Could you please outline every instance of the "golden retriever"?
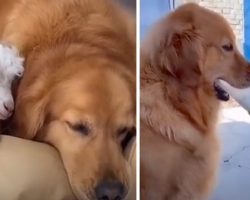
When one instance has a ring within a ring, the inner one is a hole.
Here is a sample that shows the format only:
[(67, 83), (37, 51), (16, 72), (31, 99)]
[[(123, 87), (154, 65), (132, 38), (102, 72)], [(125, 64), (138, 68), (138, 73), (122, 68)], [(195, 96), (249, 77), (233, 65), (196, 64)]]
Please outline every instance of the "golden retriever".
[(109, 0), (17, 0), (11, 1), (12, 5), (7, 17), (6, 23), (2, 23), (3, 28), (2, 41), (17, 48), (19, 52), (25, 59), (25, 71), (16, 95), (16, 109), (13, 119), (16, 129), (17, 136), (48, 143), (55, 147), (60, 153), (74, 193), (80, 199), (100, 199), (115, 200), (124, 199), (131, 189), (131, 168), (125, 154), (135, 135), (135, 113), (136, 109), (135, 98), (135, 24), (128, 13), (115, 3)]
[(221, 79), (238, 88), (243, 88), (250, 85), (250, 65), (242, 56), (237, 49), (233, 32), (229, 25), (223, 17), (213, 12), (194, 4), (185, 4), (174, 11), (154, 25), (152, 30), (143, 42), (141, 49), (141, 173), (141, 195), (143, 200), (200, 200), (206, 198), (214, 184), (219, 155), (219, 146), (216, 131), (216, 123), (220, 103), (218, 99), (227, 100), (227, 93), (217, 86), (217, 80)]

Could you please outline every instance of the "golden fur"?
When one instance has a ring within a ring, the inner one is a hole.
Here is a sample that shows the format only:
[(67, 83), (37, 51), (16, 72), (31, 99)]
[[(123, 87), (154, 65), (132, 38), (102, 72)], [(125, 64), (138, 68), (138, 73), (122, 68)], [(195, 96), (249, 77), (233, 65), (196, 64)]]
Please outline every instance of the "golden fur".
[[(160, 21), (153, 27), (151, 32), (142, 43), (141, 52), (141, 175), (141, 195), (143, 200), (200, 200), (206, 198), (214, 184), (219, 155), (219, 146), (216, 131), (216, 124), (220, 101), (216, 97), (213, 84), (219, 79), (223, 79), (235, 87), (242, 88), (250, 85), (250, 66), (237, 49), (233, 32), (224, 18), (213, 12), (194, 4), (187, 4), (178, 8)], [(225, 48), (230, 49), (230, 44), (234, 48), (228, 52)]]
[(24, 138), (33, 139), (53, 145), (59, 152), (66, 168), (73, 191), (79, 199), (95, 199), (95, 187), (104, 180), (112, 180), (123, 183), (124, 189), (124, 197), (131, 189), (131, 170), (121, 145), (123, 134), (135, 134), (132, 130), (135, 124), (135, 25), (127, 13), (117, 5), (108, 0), (17, 0), (8, 8), (13, 8), (8, 13), (8, 21), (2, 23), (3, 29), (2, 41), (15, 46), (25, 58), (25, 72), (17, 92), (14, 120), (17, 135)]

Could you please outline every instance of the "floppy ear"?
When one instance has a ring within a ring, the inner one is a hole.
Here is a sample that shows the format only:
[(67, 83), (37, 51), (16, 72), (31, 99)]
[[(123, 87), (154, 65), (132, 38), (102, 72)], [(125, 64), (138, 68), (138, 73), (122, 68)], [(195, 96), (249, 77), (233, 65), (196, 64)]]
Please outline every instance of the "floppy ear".
[(29, 139), (34, 139), (44, 125), (46, 116), (46, 108), (47, 102), (46, 98), (41, 99), (37, 101), (34, 99), (30, 99), (22, 98), (17, 103), (16, 108), (17, 108), (15, 112), (14, 119), (17, 130), (16, 135), (19, 137)]
[(200, 66), (202, 62), (203, 58), (203, 52), (202, 39), (194, 26), (190, 24), (185, 25), (180, 23), (179, 26), (172, 26), (169, 24), (168, 28), (163, 35), (162, 40), (158, 44), (155, 49), (155, 53), (153, 55), (152, 59), (153, 63), (161, 69), (162, 73), (170, 75), (175, 78), (189, 85), (195, 85), (201, 75)]

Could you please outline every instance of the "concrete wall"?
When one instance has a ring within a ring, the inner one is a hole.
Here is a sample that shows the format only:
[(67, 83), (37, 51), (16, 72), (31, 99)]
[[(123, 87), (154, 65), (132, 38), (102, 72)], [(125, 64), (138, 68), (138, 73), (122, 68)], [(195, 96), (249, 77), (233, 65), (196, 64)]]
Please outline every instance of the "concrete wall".
[(228, 21), (232, 27), (236, 35), (237, 40), (239, 48), (242, 50), (242, 48), (244, 41), (244, 19), (243, 0), (176, 0), (176, 4), (177, 6), (188, 2), (195, 2), (201, 5), (218, 13), (223, 15)]

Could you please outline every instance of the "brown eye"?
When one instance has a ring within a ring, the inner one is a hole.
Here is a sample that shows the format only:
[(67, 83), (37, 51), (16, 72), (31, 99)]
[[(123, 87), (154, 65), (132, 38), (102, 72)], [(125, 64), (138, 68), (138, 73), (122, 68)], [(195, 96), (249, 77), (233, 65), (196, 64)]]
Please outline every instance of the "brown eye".
[(223, 45), (222, 48), (226, 51), (232, 51), (233, 49), (233, 45), (231, 44), (226, 44), (228, 45)]
[(124, 151), (130, 143), (135, 135), (136, 135), (136, 131), (135, 127), (130, 128), (126, 127), (121, 129), (120, 129), (118, 133), (119, 134), (118, 137), (122, 150)]
[(72, 123), (67, 122), (67, 123), (72, 130), (80, 133), (84, 135), (88, 135), (89, 134), (89, 130), (88, 126), (82, 123), (70, 124)]

